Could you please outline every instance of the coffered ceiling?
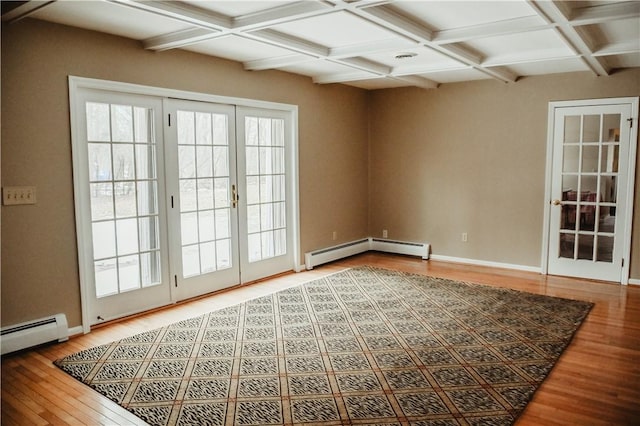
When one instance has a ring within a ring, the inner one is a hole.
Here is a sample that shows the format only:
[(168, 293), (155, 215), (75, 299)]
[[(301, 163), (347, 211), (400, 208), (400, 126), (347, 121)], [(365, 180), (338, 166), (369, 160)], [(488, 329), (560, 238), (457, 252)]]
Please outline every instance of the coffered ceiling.
[(523, 0), (489, 1), (324, 0), (310, 1), (150, 1), (128, 0), (91, 1), (57, 1), (3, 2), (3, 26), (28, 17), (104, 32), (138, 40), (143, 48), (160, 52), (173, 49), (182, 49), (241, 62), (245, 69), (257, 72), (273, 69), (309, 76), (317, 84), (342, 83), (366, 89), (412, 86), (434, 88), (443, 83), (485, 79), (514, 84), (522, 76), (582, 71), (605, 77), (621, 68), (640, 67), (640, 1), (555, 1)]

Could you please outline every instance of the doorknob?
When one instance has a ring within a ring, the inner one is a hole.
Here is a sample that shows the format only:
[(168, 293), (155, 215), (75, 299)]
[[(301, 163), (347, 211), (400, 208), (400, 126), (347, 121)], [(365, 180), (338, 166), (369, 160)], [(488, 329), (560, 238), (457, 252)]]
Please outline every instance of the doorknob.
[(552, 202), (553, 205), (558, 206), (556, 205), (560, 205), (563, 203), (560, 200), (556, 199), (555, 198)]

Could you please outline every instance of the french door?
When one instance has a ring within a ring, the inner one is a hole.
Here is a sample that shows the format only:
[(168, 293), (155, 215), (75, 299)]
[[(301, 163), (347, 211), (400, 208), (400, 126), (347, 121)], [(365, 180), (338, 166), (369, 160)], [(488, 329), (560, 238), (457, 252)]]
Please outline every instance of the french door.
[(633, 112), (633, 104), (628, 102), (603, 101), (593, 104), (556, 106), (553, 110), (553, 154), (549, 224), (548, 273), (620, 282), (625, 280), (624, 258), (629, 254), (633, 183), (635, 161), (630, 160), (630, 155), (635, 155), (635, 142), (632, 138)]
[(287, 192), (290, 156), (286, 146), (290, 138), (287, 113), (276, 111), (180, 100), (166, 100), (167, 170), (170, 203), (169, 214), (172, 269), (176, 299), (180, 300), (293, 269), (293, 261), (290, 205)]
[(80, 271), (83, 294), (83, 322), (86, 326), (116, 318), (295, 269), (295, 169), (291, 112), (212, 102), (200, 102), (162, 97), (83, 89), (72, 96), (73, 155)]
[(240, 283), (240, 264), (238, 260), (238, 231), (236, 165), (235, 110), (234, 106), (176, 100), (165, 100), (167, 148), (167, 177), (169, 192), (169, 233), (171, 248), (171, 266), (175, 298), (181, 300)]
[(165, 194), (163, 170), (164, 152), (162, 129), (162, 101), (156, 98), (95, 91), (81, 91), (72, 115), (77, 130), (73, 146), (77, 228), (81, 279), (88, 294), (83, 297), (87, 304), (89, 324), (93, 324), (170, 303), (169, 270), (166, 229)]

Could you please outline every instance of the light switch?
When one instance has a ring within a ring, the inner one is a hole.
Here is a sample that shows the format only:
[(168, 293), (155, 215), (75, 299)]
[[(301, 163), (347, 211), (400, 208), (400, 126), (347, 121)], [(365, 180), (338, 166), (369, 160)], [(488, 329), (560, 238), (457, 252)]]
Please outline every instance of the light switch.
[(3, 187), (3, 204), (6, 205), (35, 204), (36, 202), (36, 186), (21, 186), (19, 187)]

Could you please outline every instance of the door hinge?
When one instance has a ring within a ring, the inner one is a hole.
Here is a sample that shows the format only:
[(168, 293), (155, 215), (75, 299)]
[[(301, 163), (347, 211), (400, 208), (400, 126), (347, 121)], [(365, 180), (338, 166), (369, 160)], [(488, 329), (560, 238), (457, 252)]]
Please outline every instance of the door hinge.
[(171, 114), (168, 114), (168, 126), (171, 127)]
[(171, 207), (173, 210), (174, 206), (174, 196), (171, 196)]
[(631, 129), (633, 126), (633, 118), (628, 118), (627, 121), (629, 122), (630, 126)]
[(178, 285), (177, 279), (177, 275), (174, 275), (174, 284), (176, 288)]
[(624, 267), (624, 258), (622, 258), (621, 261), (621, 267)]

